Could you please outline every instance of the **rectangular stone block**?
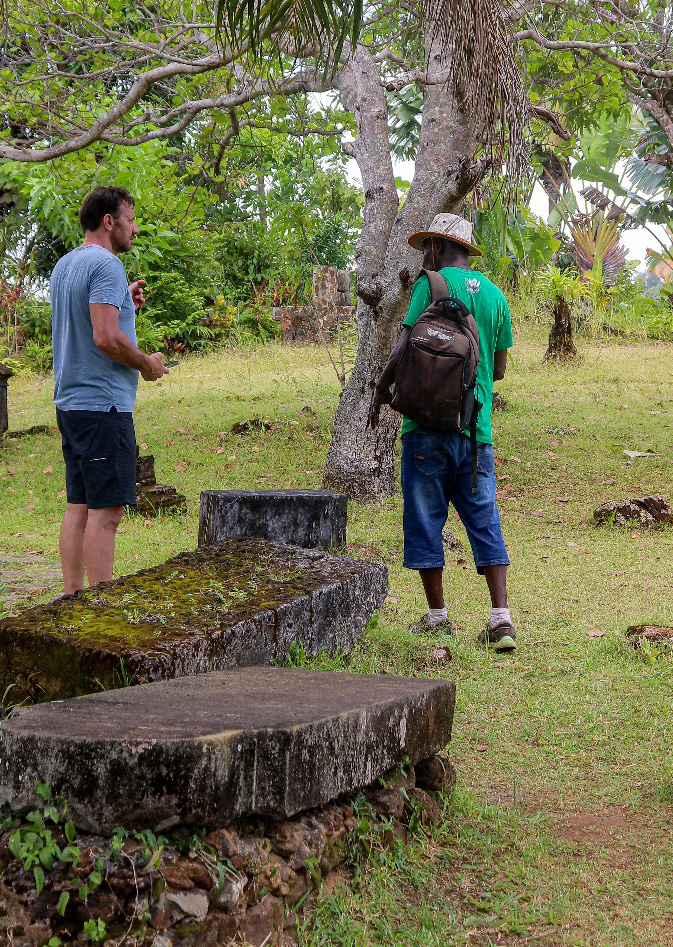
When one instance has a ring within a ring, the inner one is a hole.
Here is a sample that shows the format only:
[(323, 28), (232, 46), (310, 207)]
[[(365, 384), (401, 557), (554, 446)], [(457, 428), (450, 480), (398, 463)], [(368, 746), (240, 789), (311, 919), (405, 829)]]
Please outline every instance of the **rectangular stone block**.
[(345, 495), (326, 490), (285, 490), (208, 490), (201, 493), (199, 524), (199, 546), (236, 536), (251, 536), (308, 548), (323, 547), (340, 547), (346, 544), (347, 499)]
[(309, 652), (350, 648), (387, 595), (387, 571), (384, 566), (297, 547), (273, 544), (257, 539), (232, 539), (179, 555), (157, 567), (96, 586), (61, 600), (0, 620), (0, 693), (12, 684), (12, 700), (60, 698), (137, 683), (162, 680), (238, 666), (269, 664), (287, 659), (293, 642), (298, 642)]
[(35, 807), (35, 781), (47, 782), (67, 800), (74, 823), (86, 831), (109, 833), (118, 825), (162, 831), (175, 825), (217, 825), (240, 816), (258, 814), (284, 818), (368, 785), (406, 759), (416, 763), (443, 749), (450, 740), (456, 685), (447, 681), (276, 668), (241, 668), (135, 687), (16, 710), (0, 726), (0, 802), (19, 812)]

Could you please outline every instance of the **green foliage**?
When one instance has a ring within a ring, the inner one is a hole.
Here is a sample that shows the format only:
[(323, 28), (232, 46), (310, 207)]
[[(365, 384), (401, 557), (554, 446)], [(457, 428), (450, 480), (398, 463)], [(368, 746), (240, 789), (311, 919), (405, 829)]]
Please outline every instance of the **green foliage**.
[(548, 306), (558, 296), (563, 296), (573, 309), (575, 320), (575, 329), (595, 337), (617, 337), (632, 341), (647, 339), (673, 340), (673, 313), (665, 298), (654, 298), (645, 292), (642, 277), (634, 275), (632, 266), (624, 268), (617, 277), (606, 279), (599, 262), (590, 270), (581, 275), (572, 267), (562, 270), (549, 265), (520, 287), (521, 297), (516, 303), (520, 313), (528, 319), (546, 324), (548, 320)]
[(90, 919), (84, 922), (83, 931), (88, 936), (92, 943), (100, 943), (104, 941), (107, 933), (105, 922), (101, 918), (97, 919)]
[(474, 228), (475, 239), (484, 252), (483, 265), (488, 275), (497, 283), (518, 275), (534, 273), (549, 262), (562, 243), (554, 235), (553, 229), (538, 218), (527, 208), (506, 208), (499, 195), (486, 207), (474, 210)]
[[(247, 344), (276, 338), (280, 329), (269, 313), (273, 305), (308, 303), (314, 265), (349, 266), (360, 217), (361, 198), (357, 189), (348, 183), (343, 168), (343, 158), (332, 140), (302, 141), (299, 147), (268, 131), (247, 129), (221, 162), (222, 183), (209, 189), (203, 183), (207, 177), (201, 150), (212, 140), (180, 153), (163, 141), (121, 150), (103, 146), (40, 166), (10, 161), (0, 164), (0, 182), (17, 201), (11, 213), (0, 219), (0, 238), (10, 250), (0, 265), (0, 279), (6, 278), (7, 293), (0, 295), (0, 324), (6, 325), (8, 351), (19, 350), (40, 371), (51, 366), (49, 306), (44, 300), (45, 283), (57, 258), (80, 241), (77, 212), (83, 198), (94, 184), (116, 183), (128, 188), (136, 199), (135, 207), (140, 233), (131, 252), (122, 257), (130, 279), (142, 277), (147, 281), (147, 302), (136, 323), (141, 348), (166, 351), (201, 351), (222, 344)], [(324, 117), (305, 101), (284, 109), (274, 106), (279, 121), (319, 121)], [(17, 282), (16, 270), (27, 267), (27, 277)]]

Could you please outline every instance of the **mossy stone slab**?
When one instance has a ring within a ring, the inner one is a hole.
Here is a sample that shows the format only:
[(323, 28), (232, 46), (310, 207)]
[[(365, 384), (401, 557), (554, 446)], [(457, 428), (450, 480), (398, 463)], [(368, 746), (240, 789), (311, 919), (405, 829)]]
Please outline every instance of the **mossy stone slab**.
[(11, 684), (12, 704), (20, 699), (65, 698), (130, 684), (162, 680), (231, 667), (269, 664), (287, 659), (294, 641), (312, 654), (322, 649), (348, 651), (360, 636), (367, 621), (384, 600), (388, 588), (387, 570), (381, 565), (256, 539), (234, 539), (179, 555), (161, 565), (92, 588), (0, 621), (0, 694)]
[(163, 830), (176, 825), (221, 825), (229, 819), (256, 814), (284, 818), (375, 782), (378, 777), (406, 760), (416, 763), (443, 749), (450, 740), (456, 685), (447, 681), (269, 667), (236, 669), (129, 688), (15, 710), (0, 726), (0, 802), (20, 812), (35, 806), (35, 781), (47, 782), (66, 799), (73, 822), (86, 831), (109, 833), (118, 825)]

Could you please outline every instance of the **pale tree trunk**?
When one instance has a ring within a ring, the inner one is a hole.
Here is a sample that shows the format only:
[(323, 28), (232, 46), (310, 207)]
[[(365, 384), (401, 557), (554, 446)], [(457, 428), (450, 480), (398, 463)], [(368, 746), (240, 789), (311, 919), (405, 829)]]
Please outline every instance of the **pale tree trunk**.
[(401, 417), (384, 406), (379, 426), (375, 431), (365, 429), (374, 385), (399, 334), (399, 325), (407, 308), (410, 288), (421, 267), (421, 254), (408, 246), (407, 239), (412, 232), (425, 229), (437, 213), (459, 211), (462, 200), (483, 174), (484, 169), (473, 162), (478, 138), (467, 117), (460, 110), (450, 89), (440, 78), (432, 56), (428, 56), (428, 83), (425, 87), (422, 129), (412, 185), (400, 210), (387, 134), (387, 104), (376, 65), (368, 51), (359, 46), (354, 57), (339, 78), (339, 92), (343, 103), (357, 118), (357, 137), (351, 149), (361, 171), (365, 200), (363, 228), (356, 251), (359, 342), (355, 365), (337, 408), (324, 476), (324, 484), (361, 501), (373, 501), (395, 491), (395, 445)]

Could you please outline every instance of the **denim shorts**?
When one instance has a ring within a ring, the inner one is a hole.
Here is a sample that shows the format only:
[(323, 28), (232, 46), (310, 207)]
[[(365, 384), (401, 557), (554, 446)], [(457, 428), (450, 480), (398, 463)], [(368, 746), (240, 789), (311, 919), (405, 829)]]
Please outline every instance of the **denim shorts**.
[(496, 502), (493, 448), (490, 444), (478, 443), (477, 493), (471, 491), (471, 446), (469, 437), (459, 433), (446, 434), (419, 426), (402, 437), (402, 484), (403, 500), (404, 566), (411, 569), (440, 568), (445, 563), (442, 533), (448, 514), (449, 503), (453, 504), (466, 530), (478, 572), (482, 575), (484, 566), (509, 564)]
[(57, 408), (57, 422), (62, 438), (62, 447), (66, 470), (66, 492), (68, 504), (84, 504), (91, 509), (97, 509), (136, 504), (136, 441), (132, 416), (130, 412), (73, 410), (63, 411)]

